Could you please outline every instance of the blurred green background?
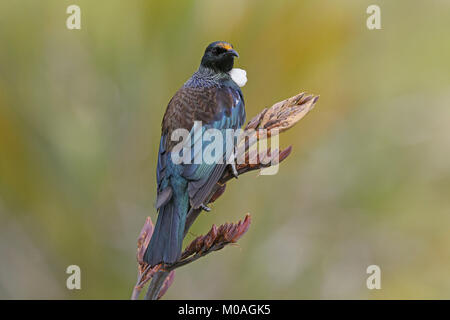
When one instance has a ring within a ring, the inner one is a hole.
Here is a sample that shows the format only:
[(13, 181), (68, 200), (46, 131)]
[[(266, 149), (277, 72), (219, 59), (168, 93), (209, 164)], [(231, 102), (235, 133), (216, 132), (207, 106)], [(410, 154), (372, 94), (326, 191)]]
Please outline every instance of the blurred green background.
[[(197, 68), (206, 45), (215, 40), (230, 41), (241, 55), (235, 66), (247, 70), (249, 82), (243, 89), (249, 118), (271, 104), (304, 91), (321, 95), (317, 107), (295, 127), (280, 137), (282, 146), (293, 145), (293, 152), (274, 177), (249, 174), (230, 184), (224, 196), (198, 219), (186, 241), (209, 230), (211, 225), (241, 219), (247, 211), (253, 215), (252, 227), (236, 246), (227, 248), (178, 270), (175, 281), (165, 298), (215, 299), (264, 298), (354, 298), (450, 298), (450, 75), (450, 1), (313, 0), (297, 1), (226, 0), (180, 1), (59, 0), (1, 0), (0, 11), (0, 298), (128, 299), (136, 279), (136, 239), (148, 214), (155, 222), (155, 167), (162, 115), (171, 96)], [(66, 266), (73, 264), (82, 267), (82, 290), (66, 289)], [(66, 29), (66, 7), (72, 3), (81, 6), (81, 30)], [(373, 3), (381, 7), (382, 30), (368, 30), (366, 8)], [(382, 290), (368, 290), (366, 268), (372, 264), (381, 266)]]

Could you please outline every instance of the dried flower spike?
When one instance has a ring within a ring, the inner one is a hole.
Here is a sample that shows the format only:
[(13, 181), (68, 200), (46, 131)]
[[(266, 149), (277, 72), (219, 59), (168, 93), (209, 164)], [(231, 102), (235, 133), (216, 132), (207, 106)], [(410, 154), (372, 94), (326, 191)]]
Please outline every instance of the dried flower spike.
[(214, 224), (206, 235), (197, 237), (188, 245), (182, 254), (181, 260), (185, 259), (193, 255), (201, 255), (209, 253), (209, 252), (218, 250), (230, 243), (235, 243), (244, 234), (245, 234), (249, 227), (251, 222), (251, 218), (250, 214), (247, 214), (243, 221), (239, 221), (238, 223), (225, 223), (217, 228)]

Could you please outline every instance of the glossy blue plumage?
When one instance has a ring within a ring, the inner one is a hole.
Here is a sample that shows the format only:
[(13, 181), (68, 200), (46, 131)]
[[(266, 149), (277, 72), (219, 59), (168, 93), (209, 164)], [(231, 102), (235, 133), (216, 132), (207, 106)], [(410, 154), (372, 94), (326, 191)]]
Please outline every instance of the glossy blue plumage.
[[(154, 265), (161, 263), (169, 264), (175, 262), (180, 256), (185, 224), (186, 216), (190, 208), (198, 208), (208, 203), (210, 192), (222, 175), (233, 149), (226, 146), (226, 129), (238, 129), (245, 123), (245, 113), (244, 102), (241, 90), (233, 81), (227, 72), (222, 72), (201, 67), (174, 96), (169, 103), (162, 124), (162, 132), (159, 149), (157, 169), (157, 184), (158, 192), (156, 206), (159, 211), (158, 218), (152, 238), (144, 258), (147, 263)], [(205, 131), (212, 128), (217, 129), (223, 134), (224, 145), (221, 163), (194, 163), (196, 153), (203, 153), (209, 144), (203, 140), (201, 150), (194, 147), (195, 139), (201, 139)], [(172, 149), (177, 142), (170, 139), (173, 131), (181, 128), (189, 130), (191, 138), (191, 163), (174, 164), (171, 153)], [(194, 121), (202, 121), (201, 134), (195, 134)]]

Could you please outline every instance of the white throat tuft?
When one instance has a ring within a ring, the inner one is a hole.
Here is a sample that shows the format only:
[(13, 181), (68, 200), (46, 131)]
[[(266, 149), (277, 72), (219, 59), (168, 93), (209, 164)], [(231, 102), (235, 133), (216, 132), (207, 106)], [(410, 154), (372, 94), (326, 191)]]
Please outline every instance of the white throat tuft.
[(233, 68), (229, 73), (233, 81), (240, 87), (246, 86), (245, 85), (247, 81), (246, 71), (242, 69), (237, 68)]

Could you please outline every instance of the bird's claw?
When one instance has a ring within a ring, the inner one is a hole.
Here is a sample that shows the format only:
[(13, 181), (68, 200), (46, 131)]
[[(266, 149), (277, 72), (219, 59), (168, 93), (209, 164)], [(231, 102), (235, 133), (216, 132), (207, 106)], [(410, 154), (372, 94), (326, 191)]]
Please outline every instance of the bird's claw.
[(203, 204), (201, 204), (200, 207), (201, 209), (207, 212), (210, 212), (211, 210), (212, 209), (207, 206)]

